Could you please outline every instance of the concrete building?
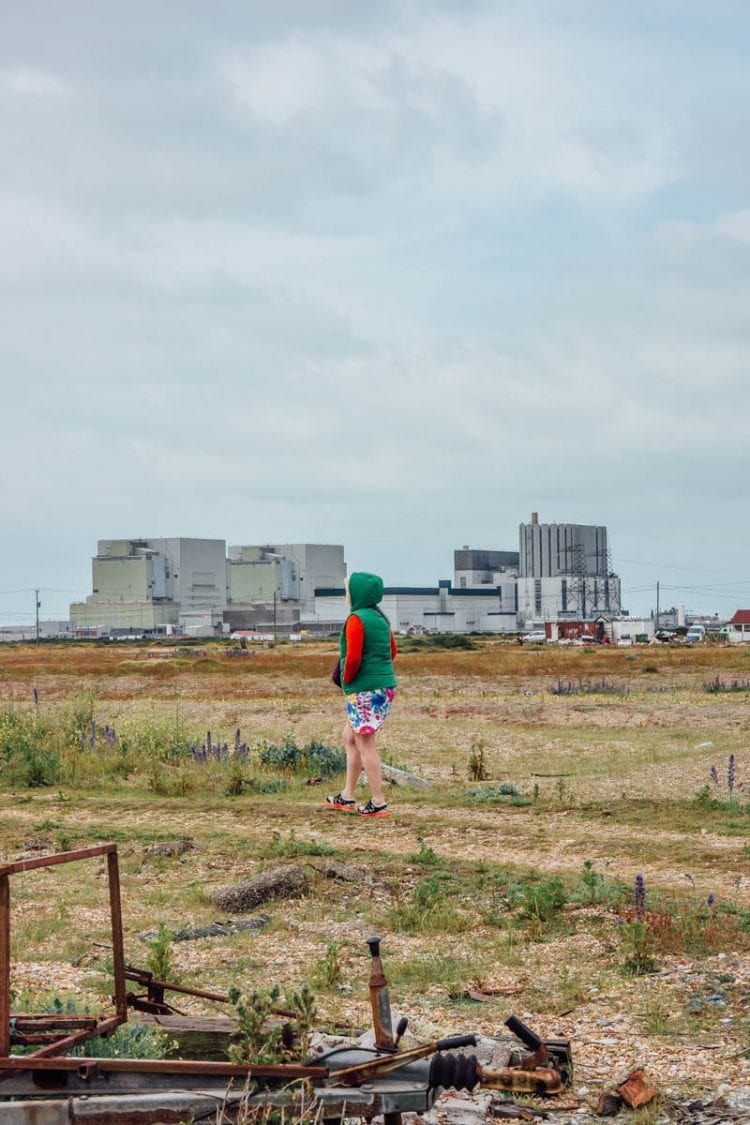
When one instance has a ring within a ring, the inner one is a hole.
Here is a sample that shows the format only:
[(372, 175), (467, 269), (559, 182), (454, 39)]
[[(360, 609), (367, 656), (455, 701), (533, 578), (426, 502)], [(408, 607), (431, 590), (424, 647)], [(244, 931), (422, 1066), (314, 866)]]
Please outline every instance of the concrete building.
[[(516, 632), (515, 606), (503, 607), (496, 588), (473, 589), (453, 587), (450, 580), (441, 580), (436, 587), (385, 587), (380, 608), (388, 618), (394, 632), (403, 633), (479, 633)], [(349, 611), (344, 588), (316, 590), (314, 616), (319, 630), (333, 632), (340, 628)]]
[(532, 513), (531, 522), (519, 526), (519, 575), (517, 584), (519, 624), (523, 627), (567, 616), (589, 619), (603, 613), (617, 615), (621, 612), (620, 579), (611, 570), (606, 527), (595, 525), (557, 524), (539, 524), (537, 513)]
[[(74, 634), (71, 620), (54, 620), (50, 619), (44, 620), (40, 619), (39, 624), (38, 636), (40, 640), (61, 639), (70, 639)], [(0, 642), (12, 642), (35, 641), (37, 637), (36, 624), (20, 624), (16, 625), (0, 626)]]
[(347, 572), (343, 545), (297, 543), (229, 547), (227, 563), (227, 588), (228, 602), (224, 617), (231, 630), (250, 629), (287, 633), (303, 629), (311, 631), (331, 631), (322, 626), (315, 608), (316, 589), (343, 589)]
[(141, 630), (151, 630), (164, 625), (180, 625), (189, 633), (213, 632), (226, 605), (226, 552), (224, 540), (174, 537), (110, 540), (99, 540), (96, 556), (92, 560), (92, 592), (83, 603), (73, 603), (69, 609), (74, 629), (106, 628)]
[(487, 592), (489, 588), (494, 590), (498, 599), (498, 607), (504, 613), (517, 612), (517, 580), (519, 561), (519, 552), (482, 549), (473, 549), (466, 546), (454, 552), (454, 589), (462, 591)]
[(292, 561), (268, 548), (253, 546), (230, 546), (226, 565), (227, 577), (227, 602), (228, 610), (235, 605), (247, 605), (261, 603), (272, 603), (274, 599), (285, 601), (294, 599), (295, 589)]

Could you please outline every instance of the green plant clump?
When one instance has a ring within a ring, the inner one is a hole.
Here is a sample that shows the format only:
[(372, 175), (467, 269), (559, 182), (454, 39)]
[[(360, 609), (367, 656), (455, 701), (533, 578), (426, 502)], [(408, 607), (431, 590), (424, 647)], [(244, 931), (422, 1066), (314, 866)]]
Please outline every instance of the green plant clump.
[(489, 804), (510, 804), (517, 807), (521, 807), (533, 804), (532, 799), (521, 795), (514, 785), (507, 783), (498, 785), (479, 787), (475, 787), (465, 790), (465, 796), (468, 801)]
[(173, 966), (171, 952), (174, 935), (167, 927), (165, 923), (161, 921), (156, 935), (148, 944), (147, 968), (157, 980), (169, 980), (175, 983), (179, 982)]
[(328, 746), (314, 739), (303, 747), (298, 746), (292, 737), (288, 737), (280, 744), (269, 744), (262, 748), (259, 755), (260, 764), (282, 771), (297, 772), (304, 771), (318, 775), (329, 776), (343, 772), (346, 767), (346, 755), (343, 749)]
[(410, 933), (449, 933), (462, 932), (469, 928), (470, 920), (456, 909), (451, 900), (452, 895), (449, 883), (440, 873), (435, 873), (417, 885), (409, 901), (397, 904), (390, 912), (390, 923), (394, 929)]
[(283, 1025), (269, 1021), (280, 995), (279, 986), (274, 984), (270, 989), (256, 990), (245, 997), (237, 987), (230, 990), (229, 999), (237, 1013), (238, 1029), (236, 1040), (230, 1047), (228, 1053), (231, 1061), (237, 1063), (253, 1062), (258, 1065), (275, 1065), (280, 1063), (305, 1060), (308, 1052), (310, 1030), (314, 1025), (316, 1013), (314, 994), (307, 983), (285, 996), (285, 1008), (295, 1014)]
[(272, 839), (267, 848), (269, 854), (282, 858), (291, 858), (303, 856), (333, 856), (336, 850), (329, 842), (322, 840), (301, 840), (296, 837), (295, 830), (291, 829), (285, 838), (277, 829), (272, 832)]

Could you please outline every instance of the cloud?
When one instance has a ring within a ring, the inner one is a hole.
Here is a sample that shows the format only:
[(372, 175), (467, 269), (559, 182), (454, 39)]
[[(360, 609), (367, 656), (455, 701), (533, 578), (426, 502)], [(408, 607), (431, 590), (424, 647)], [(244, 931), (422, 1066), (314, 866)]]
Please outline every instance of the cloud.
[(45, 519), (70, 556), (108, 534), (219, 534), (238, 542), (264, 538), (341, 540), (361, 566), (369, 551), (392, 580), (432, 581), (458, 544), (513, 547), (519, 522), (533, 509), (550, 519), (606, 522), (616, 548), (618, 527), (673, 531), (698, 522), (708, 536), (723, 536), (745, 469), (748, 248), (747, 161), (736, 142), (748, 77), (737, 50), (750, 20), (731, 6), (709, 35), (700, 5), (600, 7), (584, 4), (317, 3), (148, 5), (118, 9), (76, 0), (60, 9), (31, 2), (0, 17), (0, 119), (6, 155), (0, 201), (0, 284), (5, 319), (0, 358), (5, 439), (0, 452), (5, 514), (17, 540)]
[(72, 92), (70, 84), (51, 72), (40, 69), (20, 66), (6, 68), (0, 68), (0, 98), (4, 95), (12, 95), (22, 98), (35, 99), (64, 98), (69, 96)]

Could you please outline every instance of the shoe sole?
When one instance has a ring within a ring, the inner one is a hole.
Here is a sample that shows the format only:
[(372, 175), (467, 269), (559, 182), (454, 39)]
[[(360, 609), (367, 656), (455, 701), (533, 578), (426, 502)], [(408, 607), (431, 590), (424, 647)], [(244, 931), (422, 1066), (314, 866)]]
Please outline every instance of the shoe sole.
[(356, 812), (356, 808), (353, 806), (339, 804), (329, 803), (327, 802), (325, 806), (328, 809), (350, 813)]
[(365, 818), (385, 818), (391, 815), (390, 811), (386, 810), (387, 811), (379, 811), (372, 813), (366, 813), (360, 812), (359, 815)]

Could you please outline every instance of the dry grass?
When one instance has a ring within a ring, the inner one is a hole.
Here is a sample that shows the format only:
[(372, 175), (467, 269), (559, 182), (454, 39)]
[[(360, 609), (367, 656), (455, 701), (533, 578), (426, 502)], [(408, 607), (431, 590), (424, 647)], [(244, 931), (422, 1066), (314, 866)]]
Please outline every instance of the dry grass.
[[(328, 813), (321, 807), (322, 791), (293, 778), (285, 794), (225, 798), (201, 785), (200, 766), (183, 766), (197, 784), (187, 797), (154, 794), (143, 771), (106, 783), (91, 772), (85, 786), (4, 791), (0, 827), (0, 851), (13, 858), (39, 843), (51, 849), (115, 838), (120, 844), (128, 958), (143, 965), (147, 951), (137, 934), (164, 921), (172, 927), (215, 919), (204, 891), (248, 876), (279, 860), (271, 845), (292, 841), (314, 882), (311, 896), (272, 908), (272, 925), (262, 933), (176, 945), (172, 954), (183, 979), (211, 988), (275, 980), (285, 987), (309, 979), (333, 941), (349, 991), (320, 997), (327, 1015), (367, 1023), (365, 936), (381, 928), (394, 1001), (409, 1015), (416, 1038), (463, 1028), (495, 1032), (508, 1010), (508, 1000), (472, 1006), (455, 998), (474, 983), (525, 988), (510, 1004), (543, 1032), (569, 1034), (580, 1051), (612, 1071), (651, 1050), (661, 1082), (697, 1091), (714, 1089), (722, 1079), (750, 1083), (746, 1060), (725, 1061), (750, 1041), (741, 997), (747, 986), (750, 818), (744, 794), (732, 802), (696, 801), (715, 763), (721, 769), (733, 752), (739, 781), (750, 782), (750, 697), (741, 693), (708, 695), (702, 687), (710, 678), (745, 678), (750, 660), (745, 649), (538, 649), (487, 641), (474, 651), (408, 651), (399, 657), (400, 695), (380, 741), (384, 757), (433, 781), (430, 792), (393, 791), (394, 817), (375, 824)], [(81, 692), (93, 693), (95, 719), (124, 731), (177, 723), (192, 736), (231, 740), (238, 725), (249, 744), (289, 737), (340, 745), (342, 702), (327, 678), (336, 646), (331, 641), (228, 658), (219, 644), (188, 652), (176, 646), (18, 646), (0, 651), (0, 703), (53, 719)], [(74, 990), (102, 1000), (109, 989), (101, 944), (107, 941), (105, 880), (98, 864), (28, 874), (13, 881), (15, 982), (16, 991)], [(661, 924), (670, 946), (660, 952), (659, 1000), (648, 979), (624, 977), (616, 914), (639, 872), (666, 918), (692, 906), (691, 953), (672, 922)], [(530, 804), (474, 805), (465, 796), (472, 743), (482, 739), (489, 781), (513, 784)], [(569, 902), (535, 925), (513, 897), (556, 876), (564, 880)], [(312, 871), (317, 841), (363, 872), (363, 884), (335, 882)], [(148, 859), (144, 850), (153, 840), (190, 835), (197, 847), (179, 858)], [(582, 868), (588, 859), (613, 893), (608, 899), (580, 902)], [(589, 684), (602, 680), (627, 689), (627, 694), (551, 694), (558, 679)], [(713, 893), (724, 913), (701, 932), (700, 906)], [(719, 990), (728, 997), (722, 1010), (703, 1002), (697, 1015), (689, 1003)], [(701, 1053), (694, 1044), (711, 1040), (721, 1048)], [(667, 1028), (670, 1060), (658, 1053)]]

